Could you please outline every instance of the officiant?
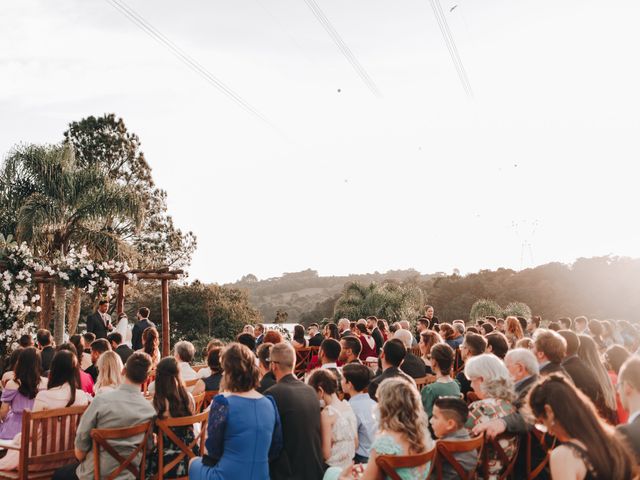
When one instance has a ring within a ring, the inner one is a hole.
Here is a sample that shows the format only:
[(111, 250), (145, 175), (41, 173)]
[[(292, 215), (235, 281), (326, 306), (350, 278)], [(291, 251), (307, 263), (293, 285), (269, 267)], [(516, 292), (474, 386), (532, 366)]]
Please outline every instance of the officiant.
[(96, 339), (102, 338), (106, 338), (108, 333), (114, 328), (111, 322), (111, 316), (107, 313), (109, 306), (109, 302), (106, 300), (101, 300), (98, 305), (97, 311), (87, 318), (86, 326), (87, 332), (95, 333)]

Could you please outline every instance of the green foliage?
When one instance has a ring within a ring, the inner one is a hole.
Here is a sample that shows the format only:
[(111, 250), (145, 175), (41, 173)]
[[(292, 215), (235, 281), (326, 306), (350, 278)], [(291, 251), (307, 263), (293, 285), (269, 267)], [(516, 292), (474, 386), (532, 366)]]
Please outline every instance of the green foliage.
[(471, 308), (470, 315), (469, 314), (470, 320), (474, 321), (481, 319), (487, 316), (493, 316), (497, 318), (502, 315), (502, 308), (494, 300), (488, 299), (480, 299), (475, 302)]
[(505, 318), (508, 316), (516, 316), (516, 317), (520, 316), (530, 320), (531, 316), (531, 310), (528, 305), (522, 302), (511, 302), (504, 308), (503, 313), (503, 317)]

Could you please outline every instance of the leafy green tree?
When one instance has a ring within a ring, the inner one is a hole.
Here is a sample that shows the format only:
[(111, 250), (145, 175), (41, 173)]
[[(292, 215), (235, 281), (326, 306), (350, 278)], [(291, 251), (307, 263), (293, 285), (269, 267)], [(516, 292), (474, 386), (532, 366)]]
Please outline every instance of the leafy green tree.
[(493, 316), (497, 318), (502, 315), (502, 309), (498, 303), (493, 300), (489, 299), (480, 299), (475, 302), (471, 308), (470, 315), (469, 313), (470, 320), (474, 322), (487, 316)]
[[(27, 241), (36, 255), (49, 261), (67, 254), (73, 246), (86, 246), (94, 259), (127, 259), (131, 254), (131, 246), (108, 226), (108, 218), (130, 223), (133, 227), (141, 225), (144, 213), (143, 202), (135, 188), (118, 184), (98, 169), (90, 167), (79, 168), (72, 145), (65, 144), (56, 146), (29, 145), (16, 148), (9, 156), (0, 171), (0, 210), (5, 211), (13, 206), (19, 206), (14, 218), (17, 241)], [(62, 343), (65, 322), (66, 302), (66, 287), (59, 283), (55, 289), (54, 337), (58, 344)], [(18, 192), (13, 188), (16, 184), (22, 186)]]
[(530, 320), (531, 316), (531, 310), (528, 305), (522, 302), (511, 302), (505, 307), (503, 311), (503, 315), (506, 319), (507, 316), (520, 316)]

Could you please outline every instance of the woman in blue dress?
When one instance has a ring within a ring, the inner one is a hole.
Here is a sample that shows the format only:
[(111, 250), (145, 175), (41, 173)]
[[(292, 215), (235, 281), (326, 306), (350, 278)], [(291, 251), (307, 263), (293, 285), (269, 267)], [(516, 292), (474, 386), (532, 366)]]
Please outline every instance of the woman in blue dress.
[(205, 456), (192, 459), (189, 470), (189, 480), (252, 479), (269, 480), (269, 460), (277, 457), (282, 447), (282, 435), (279, 416), (274, 400), (269, 396), (263, 396), (255, 390), (258, 383), (259, 370), (255, 362), (255, 355), (245, 346), (238, 343), (232, 343), (223, 350), (222, 357), (223, 380), (221, 388), (224, 392), (214, 398), (210, 408)]

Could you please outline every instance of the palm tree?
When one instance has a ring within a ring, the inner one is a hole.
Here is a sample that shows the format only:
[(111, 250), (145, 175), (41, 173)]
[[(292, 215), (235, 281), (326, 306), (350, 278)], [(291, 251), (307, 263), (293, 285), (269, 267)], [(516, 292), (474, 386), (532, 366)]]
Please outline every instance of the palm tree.
[[(20, 206), (15, 217), (16, 240), (29, 242), (36, 255), (49, 261), (66, 253), (75, 246), (86, 246), (94, 259), (128, 259), (132, 254), (132, 248), (112, 226), (117, 222), (131, 222), (138, 226), (142, 223), (144, 212), (143, 200), (133, 187), (120, 185), (103, 172), (94, 167), (78, 168), (72, 145), (68, 144), (49, 146), (39, 146), (35, 145), (20, 147), (12, 152), (0, 173), (0, 202)], [(65, 321), (66, 286), (57, 283), (55, 290), (54, 337), (57, 344), (62, 343)], [(15, 185), (21, 185), (22, 198), (15, 199)], [(4, 210), (4, 206), (0, 204), (0, 211)]]

